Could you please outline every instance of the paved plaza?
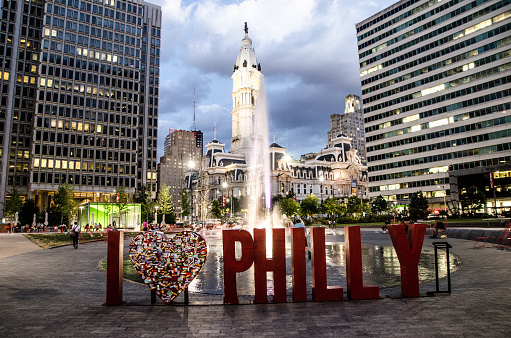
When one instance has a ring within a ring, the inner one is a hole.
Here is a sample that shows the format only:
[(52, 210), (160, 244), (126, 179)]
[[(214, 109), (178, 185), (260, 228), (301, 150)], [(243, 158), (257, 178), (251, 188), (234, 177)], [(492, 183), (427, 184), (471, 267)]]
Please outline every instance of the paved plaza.
[[(103, 306), (105, 301), (106, 275), (97, 265), (106, 257), (106, 242), (83, 244), (76, 251), (70, 246), (21, 253), (0, 259), (0, 301), (3, 305), (0, 311), (0, 332), (3, 337), (107, 336), (137, 337), (144, 336), (195, 337), (218, 336), (298, 336), (311, 337), (334, 336), (476, 336), (507, 337), (511, 336), (511, 320), (509, 314), (511, 302), (511, 250), (491, 248), (473, 249), (473, 241), (449, 238), (448, 242), (453, 246), (452, 252), (461, 259), (462, 265), (452, 276), (452, 294), (448, 296), (409, 298), (393, 297), (399, 294), (399, 288), (380, 288), (381, 299), (366, 301), (316, 302), (252, 305), (221, 305), (222, 295), (190, 293), (191, 306), (181, 305), (182, 296), (178, 297), (178, 305), (168, 306), (160, 302), (150, 306), (150, 293), (147, 287), (129, 282), (124, 282), (124, 299), (127, 305), (112, 307)], [(389, 236), (373, 230), (363, 230), (362, 242), (391, 246)], [(421, 283), (421, 293), (434, 290), (435, 282)], [(431, 250), (433, 239), (426, 238), (423, 250)], [(6, 237), (0, 237), (0, 244), (4, 243)], [(24, 246), (20, 235), (19, 246)]]

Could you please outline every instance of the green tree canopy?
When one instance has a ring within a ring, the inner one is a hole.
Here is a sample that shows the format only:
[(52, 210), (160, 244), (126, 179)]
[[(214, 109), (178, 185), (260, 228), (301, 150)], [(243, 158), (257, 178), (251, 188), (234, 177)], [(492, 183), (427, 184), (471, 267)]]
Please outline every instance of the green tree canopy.
[(340, 214), (342, 211), (341, 204), (340, 206), (339, 200), (333, 197), (328, 197), (323, 203), (322, 207), (325, 213), (329, 215), (333, 215)]
[[(38, 209), (33, 199), (27, 199), (23, 204), (21, 209), (19, 213), (19, 221), (22, 225), (31, 224), (33, 219), (33, 215), (38, 213)], [(55, 225), (58, 223), (51, 223)]]
[(354, 214), (361, 215), (363, 211), (363, 200), (356, 196), (351, 196), (347, 198), (347, 202), (346, 211), (349, 214)]
[(300, 212), (300, 204), (292, 198), (283, 198), (285, 199), (281, 199), (279, 203), (278, 203), (280, 210), (281, 213), (287, 215), (288, 217), (292, 217)]
[(16, 185), (14, 185), (13, 187), (12, 185), (10, 192), (8, 192), (5, 203), (2, 203), (3, 206), (2, 211), (7, 215), (14, 217), (15, 214), (20, 212), (23, 204), (23, 199), (22, 199), (20, 190), (18, 189)]
[(320, 206), (318, 197), (313, 194), (309, 194), (304, 200), (302, 200), (300, 205), (301, 215), (307, 217), (317, 213), (320, 211)]
[(462, 192), (460, 196), (460, 200), (462, 208), (465, 213), (465, 210), (471, 214), (475, 213), (479, 210), (483, 208), (483, 207), (486, 202), (486, 198), (485, 194), (481, 191), (479, 191), (477, 187), (473, 186), (467, 188), (465, 192)]
[(67, 225), (70, 225), (72, 218), (72, 214), (76, 206), (76, 202), (74, 198), (74, 188), (66, 182), (59, 186), (57, 193), (54, 197), (54, 204), (56, 208), (60, 214), (60, 222)]
[(372, 204), (371, 211), (376, 214), (380, 214), (388, 210), (387, 201), (382, 197), (384, 196), (380, 195), (373, 200)]
[(141, 203), (141, 218), (144, 222), (146, 219), (148, 222), (152, 222), (154, 218), (154, 207), (155, 203), (149, 198), (147, 185), (143, 185), (137, 188), (133, 196), (133, 203)]
[(216, 199), (211, 202), (211, 206), (210, 213), (214, 216), (212, 217), (220, 219), (223, 217), (224, 211), (222, 207), (221, 208), (221, 203), (217, 200)]
[(119, 214), (123, 213), (127, 208), (127, 205), (129, 201), (129, 196), (127, 192), (126, 191), (126, 187), (122, 184), (116, 188), (116, 202), (115, 202), (119, 211)]
[(427, 217), (428, 213), (429, 204), (426, 197), (423, 195), (422, 191), (417, 191), (419, 192), (412, 193), (410, 197), (409, 211), (409, 215), (410, 219), (415, 221), (419, 219), (423, 219)]
[(163, 214), (165, 218), (169, 214), (173, 214), (174, 210), (173, 209), (173, 205), (171, 197), (169, 191), (169, 187), (164, 183), (162, 183), (159, 190), (156, 202), (156, 204), (158, 207), (158, 213)]

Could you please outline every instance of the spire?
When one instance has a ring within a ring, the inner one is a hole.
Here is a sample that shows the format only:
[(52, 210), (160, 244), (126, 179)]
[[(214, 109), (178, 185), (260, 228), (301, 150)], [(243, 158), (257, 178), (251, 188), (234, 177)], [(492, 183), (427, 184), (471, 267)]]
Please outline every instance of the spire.
[(248, 26), (246, 21), (245, 23), (245, 28), (244, 29), (245, 33), (245, 37), (248, 37)]
[(214, 124), (214, 130), (213, 128), (214, 134), (214, 140), (216, 140), (216, 121)]

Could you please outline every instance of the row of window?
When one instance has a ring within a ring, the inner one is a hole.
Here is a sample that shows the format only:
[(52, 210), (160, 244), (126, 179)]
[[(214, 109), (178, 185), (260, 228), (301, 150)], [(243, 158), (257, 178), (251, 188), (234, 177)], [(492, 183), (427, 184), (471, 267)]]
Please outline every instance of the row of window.
[[(131, 47), (98, 39), (90, 38), (79, 35), (67, 33), (64, 34), (60, 31), (46, 29), (44, 35), (46, 37), (52, 35), (52, 39), (43, 39), (43, 48), (52, 50), (53, 51), (62, 51), (63, 44), (58, 40), (88, 47), (99, 49), (106, 51), (123, 54), (129, 56), (140, 58), (140, 43), (137, 43), (138, 47)], [(92, 50), (87, 50), (87, 48), (76, 47), (76, 55), (80, 55), (94, 57), (94, 53), (99, 53)], [(124, 38), (121, 34), (109, 32), (108, 34), (105, 30), (106, 36), (111, 35), (110, 38), (115, 42), (124, 43)], [(103, 53), (102, 60), (116, 62), (118, 56)], [(127, 38), (125, 43), (129, 44), (129, 38)], [(65, 52), (72, 54), (69, 50)]]
[(41, 183), (62, 184), (66, 182), (69, 184), (78, 185), (96, 186), (107, 187), (116, 187), (122, 185), (126, 187), (135, 187), (135, 178), (122, 177), (79, 175), (55, 173), (44, 173), (32, 172), (32, 181), (35, 183)]
[[(453, 0), (455, 1), (450, 1), (427, 12), (411, 20), (389, 30), (371, 39), (366, 42), (359, 45), (358, 48), (360, 50), (372, 44), (396, 33), (411, 26), (412, 26), (453, 6), (465, 0)], [(373, 30), (363, 34), (358, 37), (358, 42), (373, 34), (378, 31)], [(462, 7), (458, 9), (458, 11), (462, 10), (471, 9), (473, 5), (471, 2), (470, 4)], [(379, 27), (388, 26), (392, 25), (397, 22), (395, 19)], [(432, 25), (436, 24), (434, 19), (433, 21), (428, 23)], [(490, 0), (480, 0), (479, 2), (483, 3)], [(474, 2), (476, 7), (479, 3)], [(456, 13), (453, 15), (457, 15)]]
[[(385, 13), (381, 15), (369, 22), (357, 28), (357, 33), (364, 30), (369, 27), (379, 22), (384, 20), (389, 17), (414, 4), (422, 0), (410, 0), (405, 3), (400, 5)], [(395, 18), (390, 21), (385, 23), (378, 27), (374, 29), (378, 31), (415, 13), (421, 10), (421, 7), (424, 6), (426, 7), (434, 4), (442, 0), (431, 0), (426, 4), (420, 6), (415, 8), (414, 8), (398, 17)]]
[[(466, 126), (461, 126), (444, 130), (402, 139), (367, 147), (367, 153), (380, 150), (428, 140), (432, 139), (466, 132), (472, 130), (481, 129), (496, 125), (507, 123), (511, 123), (511, 119), (507, 117), (501, 117), (493, 120), (476, 123)], [(511, 109), (511, 103), (506, 103), (497, 105), (460, 114), (451, 117), (420, 124), (421, 130), (449, 124), (491, 114), (505, 112)], [(385, 137), (390, 137), (414, 132), (411, 127), (399, 130), (386, 134)], [(419, 118), (420, 114), (414, 114)]]
[[(511, 90), (507, 89), (505, 90), (499, 91), (489, 94), (455, 103), (442, 107), (424, 111), (418, 114), (420, 118), (424, 118), (454, 111), (465, 108), (468, 108), (479, 104), (488, 103), (495, 100), (499, 99), (504, 98), (511, 95)], [(370, 142), (390, 137), (395, 136), (401, 133), (408, 133), (408, 128), (404, 129), (398, 130), (395, 132), (383, 133), (375, 135), (370, 136), (366, 138), (366, 142)], [(397, 109), (383, 114), (375, 115), (377, 117), (384, 118), (383, 115), (391, 116), (400, 114), (401, 110)], [(370, 127), (365, 129), (367, 133)]]
[(454, 152), (428, 156), (390, 163), (372, 166), (369, 167), (369, 171), (371, 172), (411, 166), (442, 161), (447, 161), (460, 158), (481, 155), (488, 154), (496, 152), (507, 151), (511, 150), (511, 143), (503, 143), (501, 144), (478, 148), (469, 149), (461, 151), (456, 151)]
[[(421, 77), (425, 74), (431, 71), (442, 68), (454, 63), (474, 57), (490, 50), (490, 45), (496, 45), (492, 43), (464, 53), (457, 55), (453, 57), (422, 68), (390, 80), (386, 81), (365, 89), (361, 92), (365, 95), (372, 92), (410, 79), (411, 78), (419, 76)], [(509, 50), (488, 56), (483, 59), (486, 63), (507, 57), (506, 53), (508, 54)], [(507, 38), (499, 45), (503, 46), (511, 43), (511, 38)], [(482, 61), (478, 60), (472, 63), (479, 65)]]
[[(504, 2), (508, 5), (511, 0), (503, 0), (478, 12), (467, 16), (457, 21), (451, 22), (447, 25), (394, 48), (391, 49), (360, 63), (360, 67), (363, 67), (409, 48), (437, 36), (450, 31), (471, 21), (494, 11), (504, 6)], [(470, 34), (477, 32), (477, 31), (498, 23), (499, 22), (506, 19), (511, 15), (511, 11), (507, 11), (492, 18), (481, 21), (472, 26), (439, 39), (426, 45), (431, 49)], [(360, 54), (360, 58), (362, 58), (364, 54), (371, 51), (368, 51)], [(409, 52), (416, 54), (417, 50)]]
[[(449, 93), (437, 96), (433, 98), (411, 104), (388, 112), (382, 113), (366, 118), (366, 123), (372, 121), (382, 118), (386, 115), (390, 116), (401, 113), (417, 110), (421, 110), (425, 107), (435, 104), (477, 93), (484, 90), (501, 86), (509, 87), (511, 79), (510, 75), (497, 79)], [(492, 93), (476, 99), (468, 100), (462, 102), (467, 102), (469, 101), (479, 103), (495, 99), (504, 97), (509, 95), (508, 90), (504, 90), (504, 91)], [(383, 103), (387, 106), (391, 106), (397, 102), (388, 101), (390, 102)], [(380, 105), (377, 105), (370, 108), (370, 111), (377, 110), (372, 108)], [(453, 105), (458, 105), (461, 103), (459, 102)], [(430, 116), (425, 114), (424, 114), (426, 116)]]
[[(375, 86), (364, 89), (361, 93), (365, 94), (407, 80), (413, 77), (420, 76), (426, 73), (449, 65), (478, 55), (501, 47), (511, 43), (511, 37), (507, 37), (502, 39), (482, 46), (467, 52), (462, 53), (452, 57), (424, 67), (420, 69), (381, 83), (376, 84)], [(384, 72), (362, 81), (362, 87), (374, 81), (379, 80), (403, 70), (413, 67), (417, 64), (423, 63), (426, 60), (422, 58), (418, 60), (420, 62), (415, 61), (405, 64), (403, 68), (399, 67), (389, 71)], [(431, 57), (429, 55), (425, 58)]]
[[(449, 88), (464, 84), (507, 71), (511, 68), (511, 63), (507, 63), (502, 65), (487, 69), (456, 79), (427, 88), (421, 90), (413, 93), (396, 98), (391, 101), (382, 103), (382, 105), (399, 103), (404, 102), (439, 92)], [(426, 84), (429, 80), (434, 81), (454, 75), (458, 74), (458, 71), (463, 72), (471, 70), (475, 68), (475, 63), (472, 62), (453, 69), (425, 79)], [(389, 96), (420, 86), (421, 81), (415, 81), (417, 82), (396, 89), (396, 91), (392, 90), (384, 93), (375, 95), (367, 99), (368, 102)], [(363, 103), (366, 103), (365, 98)], [(507, 56), (511, 55), (509, 52)]]
[[(98, 37), (108, 38), (109, 35), (105, 36), (105, 31), (108, 35), (108, 30), (114, 30), (120, 32), (129, 34), (140, 37), (142, 32), (141, 28), (136, 26), (131, 26), (123, 21), (119, 22), (113, 20), (103, 19), (103, 25), (99, 24), (98, 25), (105, 28), (102, 36), (102, 28), (81, 24), (71, 20), (67, 20), (48, 15), (45, 22), (46, 26), (54, 26), (53, 31), (57, 28), (65, 29), (67, 32), (71, 31), (87, 35), (90, 35)], [(69, 13), (68, 19), (76, 19), (72, 13)], [(137, 47), (140, 46), (140, 39), (138, 39)], [(47, 30), (51, 28), (44, 28)], [(112, 40), (111, 36), (109, 40)]]
[(79, 161), (73, 161), (57, 159), (47, 158), (40, 158), (38, 157), (33, 159), (33, 168), (37, 170), (38, 168), (42, 169), (46, 169), (86, 171), (99, 173), (130, 174), (135, 175), (136, 170), (134, 165), (110, 164), (102, 163), (98, 163)]
[[(434, 43), (426, 45), (414, 50), (386, 61), (370, 69), (361, 72), (361, 76), (364, 76), (394, 64), (411, 58), (413, 61), (404, 64), (380, 75), (375, 76), (370, 79), (367, 79), (368, 83), (385, 77), (416, 66), (428, 61), (437, 59), (461, 49), (465, 48), (477, 43), (504, 33), (511, 29), (511, 24), (507, 24), (479, 35), (452, 45), (443, 49), (425, 56), (417, 58), (416, 56), (425, 53), (431, 49), (439, 46), (443, 44), (435, 45)], [(507, 35), (505, 38), (509, 38)]]
[(447, 166), (436, 167), (430, 168), (420, 169), (409, 171), (391, 173), (380, 175), (376, 175), (369, 178), (369, 182), (372, 182), (388, 180), (398, 179), (406, 177), (411, 177), (425, 175), (433, 174), (444, 173), (448, 172), (449, 167)]
[[(469, 144), (473, 144), (486, 141), (491, 140), (509, 137), (511, 136), (511, 129), (506, 129), (504, 130), (471, 136), (463, 138), (445, 141), (412, 148), (405, 149), (393, 152), (380, 154), (379, 155), (371, 156), (367, 159), (371, 162), (377, 161), (415, 154), (426, 152), (434, 151), (446, 148), (461, 146)], [(484, 121), (487, 123), (478, 123), (465, 126), (467, 131), (480, 129), (482, 124), (488, 127), (499, 125), (492, 123), (496, 120), (491, 121)], [(510, 118), (503, 118), (503, 123), (511, 123), (511, 116), (507, 116)], [(499, 118), (496, 122), (501, 122)]]
[(112, 101), (113, 102), (109, 102), (105, 100), (100, 100), (92, 98), (80, 97), (76, 95), (66, 94), (60, 94), (57, 92), (43, 91), (39, 91), (39, 100), (44, 101), (48, 103), (58, 103), (84, 107), (87, 108), (93, 108), (109, 110), (112, 112), (120, 112), (128, 114), (138, 114), (138, 105), (134, 104), (121, 103)]
[[(370, 192), (387, 191), (403, 189), (410, 188), (415, 188), (431, 186), (436, 186), (442, 184), (449, 184), (449, 178), (440, 178), (438, 179), (433, 179), (403, 183), (394, 184), (379, 186), (370, 188)], [(429, 196), (432, 197), (442, 197), (440, 196)]]
[[(509, 0), (504, 0), (485, 8), (475, 13), (469, 15), (456, 21), (452, 21), (454, 17), (465, 13), (467, 9), (469, 10), (474, 8), (472, 3), (470, 3), (438, 18), (403, 34), (367, 51), (360, 53), (358, 58), (362, 58), (373, 53), (375, 53), (387, 47), (439, 24), (448, 20), (451, 22), (446, 27), (442, 27), (437, 30), (410, 42), (414, 45), (421, 42), (476, 19), (494, 11), (510, 3)], [(404, 49), (400, 47), (397, 47), (393, 50), (400, 51)], [(483, 3), (490, 0), (482, 0)], [(387, 56), (389, 55), (382, 55), (382, 58)]]
[[(98, 142), (104, 143), (101, 141), (97, 141), (103, 139), (97, 136), (96, 139), (92, 136), (85, 136), (73, 134), (58, 132), (50, 132), (46, 131), (36, 130), (35, 142), (36, 141), (55, 142), (59, 143), (70, 144), (74, 145), (75, 144), (89, 146), (94, 146)], [(111, 127), (107, 128), (103, 128), (103, 134), (113, 136), (120, 136), (120, 129), (123, 128), (115, 127)], [(130, 148), (130, 140), (120, 140), (123, 147), (123, 148), (128, 149)], [(133, 141), (131, 147), (134, 151), (136, 149), (135, 145), (137, 144)], [(119, 140), (116, 140), (116, 145), (117, 143)], [(118, 148), (118, 145), (115, 147)], [(156, 129), (154, 132), (156, 133)]]
[[(467, 71), (511, 56), (511, 49), (499, 53), (491, 55), (481, 59), (462, 65), (428, 77), (424, 77), (425, 74), (429, 72), (428, 68), (433, 68), (430, 66), (404, 75), (396, 79), (394, 79), (373, 87), (366, 90), (365, 94), (368, 94), (370, 91), (379, 89), (395, 83), (399, 82), (410, 79), (411, 77), (420, 76), (419, 80), (410, 83), (379, 94), (375, 96), (368, 97), (367, 102), (371, 102), (381, 98), (391, 96), (410, 89), (435, 81)], [(470, 56), (477, 56), (477, 51)]]

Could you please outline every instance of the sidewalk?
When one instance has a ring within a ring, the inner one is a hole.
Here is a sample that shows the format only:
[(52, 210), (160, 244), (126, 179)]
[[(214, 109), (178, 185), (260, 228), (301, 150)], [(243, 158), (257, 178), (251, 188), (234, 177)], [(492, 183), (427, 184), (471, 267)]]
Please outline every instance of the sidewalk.
[[(293, 337), (354, 336), (478, 336), (509, 337), (511, 333), (511, 321), (508, 314), (511, 301), (511, 251), (492, 248), (472, 249), (472, 241), (448, 238), (448, 242), (453, 246), (452, 252), (462, 259), (462, 267), (452, 275), (452, 296), (391, 299), (384, 296), (399, 290), (380, 289), (381, 300), (364, 301), (318, 302), (231, 306), (218, 305), (166, 306), (160, 302), (153, 306), (149, 303), (150, 295), (147, 287), (127, 282), (124, 283), (124, 299), (128, 305), (116, 307), (104, 307), (106, 275), (97, 265), (106, 255), (106, 242), (82, 244), (78, 250), (68, 247), (30, 252), (0, 259), (0, 301), (3, 305), (0, 311), (0, 331), (3, 337), (65, 336), (82, 337), (86, 336), (131, 337), (152, 336), (189, 337), (230, 336), (240, 337), (279, 336)], [(389, 236), (363, 231), (362, 241), (390, 245)], [(222, 297), (190, 293), (191, 303), (215, 304)], [(421, 292), (435, 290), (434, 282), (421, 284)], [(433, 240), (426, 238), (424, 248), (431, 249)]]
[(41, 248), (29, 240), (20, 233), (0, 233), (0, 259), (29, 252), (42, 250)]

